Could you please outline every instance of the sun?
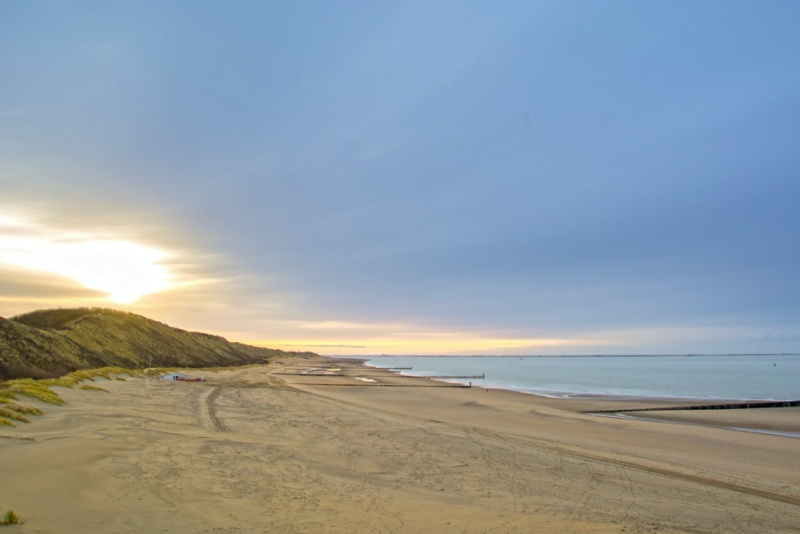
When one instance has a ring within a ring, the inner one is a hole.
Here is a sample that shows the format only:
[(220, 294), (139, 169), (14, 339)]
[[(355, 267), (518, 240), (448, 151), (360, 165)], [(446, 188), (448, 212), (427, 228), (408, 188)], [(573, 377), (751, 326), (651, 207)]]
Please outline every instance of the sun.
[(17, 235), (0, 237), (0, 262), (24, 268), (53, 274), (71, 279), (86, 288), (108, 293), (108, 300), (119, 303), (133, 303), (145, 295), (166, 290), (172, 286), (172, 275), (163, 263), (169, 255), (162, 250), (128, 241), (109, 239), (94, 239), (83, 236), (60, 236), (56, 238)]
[(162, 291), (170, 287), (168, 268), (159, 263), (167, 255), (160, 251), (130, 242), (107, 240), (100, 240), (68, 245), (62, 245), (49, 252), (55, 272), (74, 279), (84, 287), (109, 293), (109, 300), (120, 303), (133, 303), (145, 295)]

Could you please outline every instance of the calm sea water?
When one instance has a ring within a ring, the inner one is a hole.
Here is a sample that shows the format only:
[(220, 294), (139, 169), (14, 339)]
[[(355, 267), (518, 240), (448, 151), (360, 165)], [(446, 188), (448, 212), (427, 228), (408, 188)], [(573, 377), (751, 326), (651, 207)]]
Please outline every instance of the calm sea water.
[(510, 389), (556, 397), (566, 397), (578, 395), (601, 395), (670, 398), (753, 400), (800, 400), (800, 355), (716, 355), (712, 356), (631, 356), (551, 357), (547, 356), (525, 357), (371, 357), (366, 365), (384, 368), (391, 367), (413, 367), (403, 373), (415, 375), (486, 375), (485, 379), (465, 379), (460, 381), (483, 387)]

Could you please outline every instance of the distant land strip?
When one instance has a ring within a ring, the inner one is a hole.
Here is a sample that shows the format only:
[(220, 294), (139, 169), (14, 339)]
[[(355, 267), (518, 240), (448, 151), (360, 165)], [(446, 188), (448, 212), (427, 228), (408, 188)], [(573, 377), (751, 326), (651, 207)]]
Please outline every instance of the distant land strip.
[[(371, 384), (335, 383), (299, 383), (296, 385), (305, 386), (320, 386), (343, 387), (401, 387), (410, 388), (414, 387), (421, 388), (471, 388), (472, 384), (448, 384), (444, 385), (422, 384)], [(296, 375), (300, 377), (304, 375)]]

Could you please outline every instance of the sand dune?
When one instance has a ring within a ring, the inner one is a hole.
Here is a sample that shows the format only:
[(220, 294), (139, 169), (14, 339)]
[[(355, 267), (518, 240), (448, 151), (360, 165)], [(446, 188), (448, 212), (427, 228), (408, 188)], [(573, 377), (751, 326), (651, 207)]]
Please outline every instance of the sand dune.
[[(493, 390), (434, 387), (374, 387), (378, 385), (438, 385), (372, 371), (361, 373), (375, 383), (342, 377), (275, 375), (271, 373), (309, 370), (311, 362), (303, 361), (213, 373), (205, 383), (176, 383), (142, 378), (101, 383), (110, 393), (59, 389), (67, 404), (62, 407), (42, 406), (48, 414), (27, 425), (0, 429), (0, 511), (11, 508), (27, 520), (17, 532), (468, 532), (792, 532), (800, 526), (800, 448), (797, 439), (707, 426), (708, 421), (658, 422), (585, 415), (580, 410), (607, 406), (614, 401), (548, 399)], [(777, 429), (796, 426), (800, 411), (790, 407), (778, 413), (742, 414), (727, 426), (765, 425)], [(326, 382), (362, 384), (357, 387), (314, 385)]]

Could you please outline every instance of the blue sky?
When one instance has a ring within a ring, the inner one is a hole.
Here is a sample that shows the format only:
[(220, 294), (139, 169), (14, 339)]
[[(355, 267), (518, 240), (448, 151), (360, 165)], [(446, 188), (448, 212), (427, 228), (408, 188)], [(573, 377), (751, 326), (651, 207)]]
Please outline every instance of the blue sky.
[(0, 210), (0, 315), (74, 305), (124, 308), (178, 326), (248, 342), (334, 354), (558, 354), (726, 352), (800, 352), (800, 214), (800, 37), (800, 5), (792, 1), (639, 2), (635, 1), (481, 2), (58, 2), (6, 0), (0, 7)]

